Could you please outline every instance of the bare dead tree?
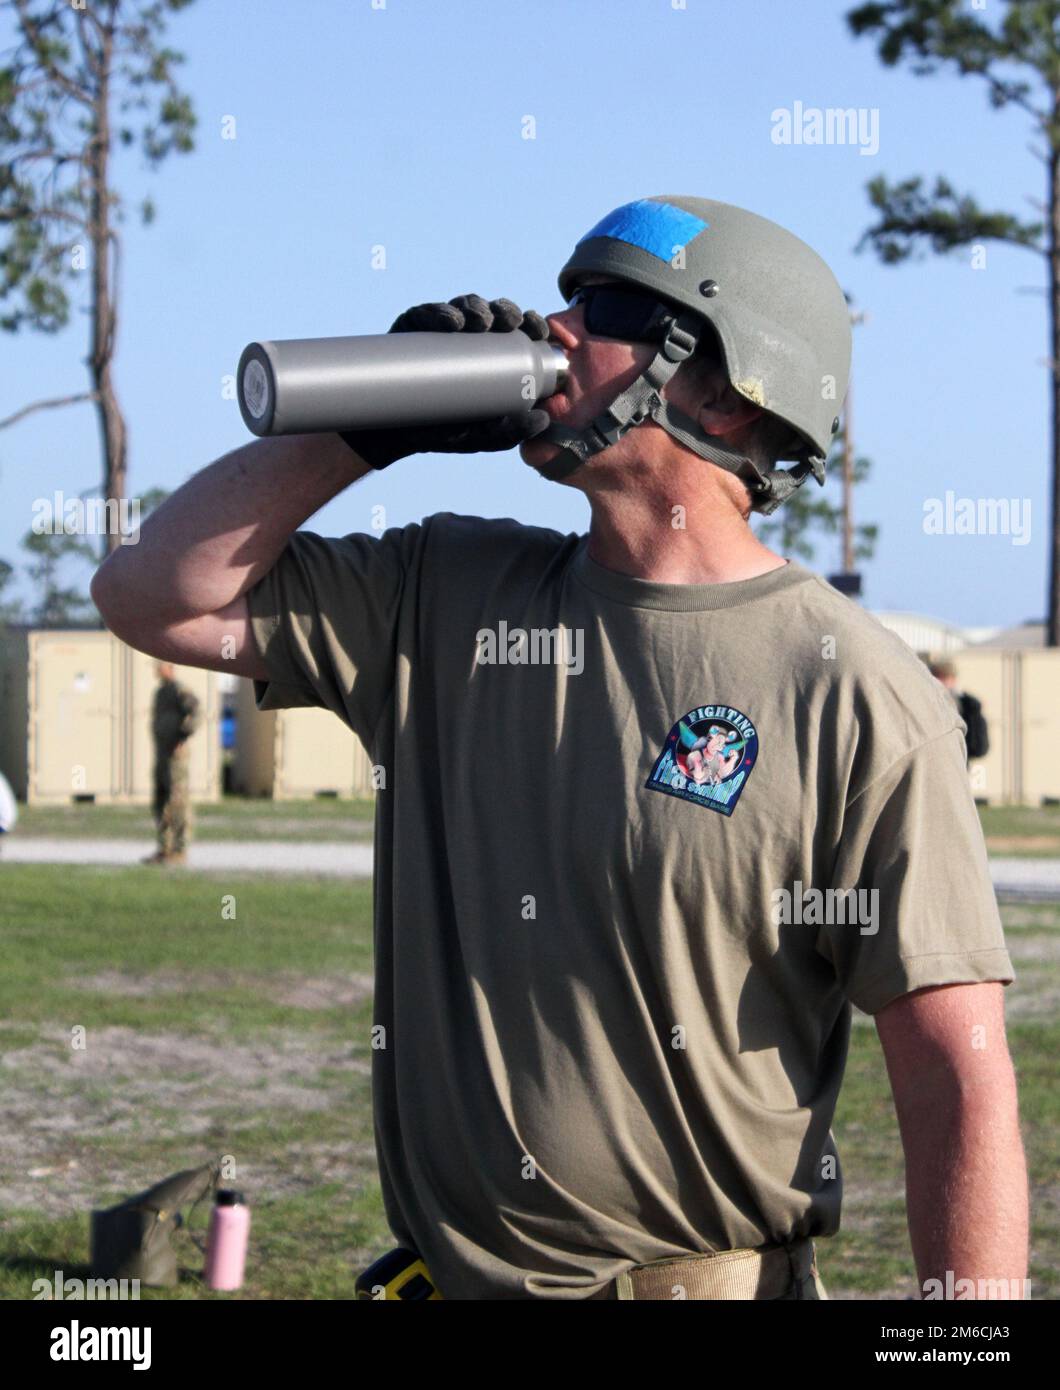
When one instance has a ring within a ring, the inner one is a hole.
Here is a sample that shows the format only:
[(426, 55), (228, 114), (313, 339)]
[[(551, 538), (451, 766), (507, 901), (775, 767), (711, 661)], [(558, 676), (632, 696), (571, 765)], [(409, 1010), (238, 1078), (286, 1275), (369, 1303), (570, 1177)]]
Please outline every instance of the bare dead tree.
[[(55, 334), (70, 321), (69, 286), (89, 270), (89, 390), (53, 395), (30, 403), (0, 421), (0, 428), (11, 426), (33, 412), (88, 401), (95, 402), (100, 428), (103, 496), (121, 505), (126, 496), (128, 433), (111, 374), (118, 334), (121, 239), (117, 228), (124, 220), (124, 203), (114, 183), (112, 155), (116, 139), (125, 147), (138, 143), (149, 166), (154, 169), (172, 152), (189, 153), (196, 120), (189, 98), (178, 89), (172, 71), (184, 57), (162, 43), (167, 13), (184, 9), (194, 0), (0, 0), (13, 19), (18, 41), (0, 62), (0, 330), (15, 333), (25, 326)], [(155, 209), (150, 197), (138, 209), (145, 224), (153, 220)], [(112, 550), (121, 540), (117, 532), (107, 534), (104, 550)]]

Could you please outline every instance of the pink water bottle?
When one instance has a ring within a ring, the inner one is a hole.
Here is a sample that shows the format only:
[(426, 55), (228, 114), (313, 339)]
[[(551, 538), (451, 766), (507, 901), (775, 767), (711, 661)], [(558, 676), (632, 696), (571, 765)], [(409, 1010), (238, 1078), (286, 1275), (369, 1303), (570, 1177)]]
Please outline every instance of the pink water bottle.
[(204, 1276), (207, 1286), (216, 1290), (231, 1291), (242, 1287), (250, 1221), (250, 1214), (241, 1192), (229, 1189), (218, 1189), (207, 1236)]

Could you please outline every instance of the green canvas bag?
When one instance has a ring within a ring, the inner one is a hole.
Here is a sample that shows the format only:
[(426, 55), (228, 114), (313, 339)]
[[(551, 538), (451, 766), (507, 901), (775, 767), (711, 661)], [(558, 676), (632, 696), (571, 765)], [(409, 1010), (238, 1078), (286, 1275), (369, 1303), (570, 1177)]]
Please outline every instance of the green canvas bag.
[(178, 1283), (177, 1253), (172, 1243), (174, 1232), (185, 1223), (180, 1210), (190, 1202), (193, 1207), (218, 1186), (221, 1163), (211, 1163), (198, 1168), (177, 1173), (150, 1188), (111, 1207), (92, 1211), (90, 1237), (92, 1277), (138, 1279), (142, 1284), (169, 1287)]

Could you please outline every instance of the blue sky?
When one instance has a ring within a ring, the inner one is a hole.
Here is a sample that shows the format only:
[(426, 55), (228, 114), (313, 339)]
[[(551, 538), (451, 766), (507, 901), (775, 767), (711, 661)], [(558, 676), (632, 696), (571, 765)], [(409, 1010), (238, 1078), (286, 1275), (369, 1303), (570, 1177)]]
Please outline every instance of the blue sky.
[[(888, 267), (853, 248), (873, 216), (864, 187), (871, 177), (945, 176), (985, 204), (1033, 220), (1045, 183), (1023, 112), (990, 108), (983, 80), (883, 68), (871, 40), (848, 37), (841, 4), (638, 0), (384, 0), (201, 0), (170, 20), (167, 42), (187, 55), (181, 78), (200, 119), (195, 153), (172, 157), (153, 175), (134, 152), (117, 155), (118, 180), (127, 200), (116, 382), (130, 428), (130, 492), (174, 486), (250, 437), (222, 386), (248, 340), (383, 332), (405, 306), (475, 292), (548, 312), (561, 307), (554, 277), (577, 239), (615, 205), (643, 196), (683, 192), (741, 205), (788, 227), (823, 255), (868, 321), (854, 329), (855, 434), (874, 471), (856, 500), (858, 519), (880, 525), (877, 555), (865, 568), (867, 606), (922, 611), (962, 624), (1012, 624), (1044, 614), (1048, 517), (1048, 394), (1045, 262), (1033, 252), (989, 244), (985, 269), (972, 269), (969, 252)], [(373, 508), (383, 504), (389, 526), (448, 510), (585, 532), (590, 513), (582, 495), (543, 480), (516, 454), (412, 457), (346, 491), (305, 524), (324, 535), (371, 529)], [(99, 481), (99, 438), (90, 405), (39, 413), (0, 433), (0, 556), (17, 563), (36, 497), (80, 492)], [(85, 389), (86, 318), (78, 312), (62, 335), (1, 335), (0, 417), (39, 397)], [(925, 535), (924, 502), (950, 491), (959, 497), (1030, 499), (1030, 543), (1005, 535)], [(795, 105), (878, 111), (879, 151), (863, 155), (856, 145), (775, 145), (772, 112)], [(824, 573), (839, 566), (833, 543), (822, 543), (814, 567)], [(150, 192), (158, 220), (141, 229), (134, 208)], [(386, 269), (372, 269), (372, 246), (386, 246)], [(235, 117), (236, 139), (221, 138), (224, 118)], [(530, 114), (537, 138), (521, 137)]]

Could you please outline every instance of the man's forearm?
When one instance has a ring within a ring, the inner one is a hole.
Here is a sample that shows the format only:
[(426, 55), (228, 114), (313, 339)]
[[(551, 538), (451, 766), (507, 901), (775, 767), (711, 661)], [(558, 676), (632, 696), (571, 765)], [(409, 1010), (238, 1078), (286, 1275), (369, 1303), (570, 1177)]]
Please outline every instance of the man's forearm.
[(906, 1188), (909, 1230), (922, 1297), (954, 1298), (968, 1291), (956, 1281), (969, 1278), (975, 1287), (972, 1298), (1022, 1298), (1028, 1258), (1028, 1204), (1027, 1175), (1013, 1083), (1012, 1090), (985, 1100), (935, 1096), (936, 1104), (922, 1112), (917, 1123), (903, 1124), (906, 1155)]
[(336, 435), (323, 433), (259, 439), (230, 452), (189, 479), (144, 520), (137, 544), (119, 546), (102, 564), (93, 581), (93, 596), (98, 600), (105, 596), (109, 614), (130, 619), (147, 612), (154, 624), (174, 624), (217, 611), (231, 603), (273, 567), (292, 533), (312, 514), (371, 469)]

